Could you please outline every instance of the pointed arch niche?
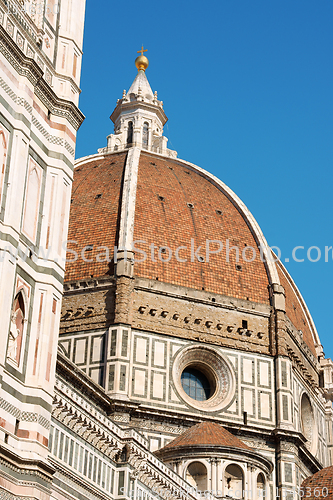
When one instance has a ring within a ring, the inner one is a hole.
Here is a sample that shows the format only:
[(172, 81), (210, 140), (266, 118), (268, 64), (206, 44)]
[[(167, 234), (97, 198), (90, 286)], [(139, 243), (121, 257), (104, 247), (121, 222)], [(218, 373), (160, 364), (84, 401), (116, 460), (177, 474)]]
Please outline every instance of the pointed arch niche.
[(25, 340), (29, 307), (30, 291), (31, 291), (30, 287), (21, 277), (17, 277), (16, 288), (11, 314), (10, 327), (8, 338), (7, 351), (7, 361), (18, 369), (22, 364), (23, 355), (25, 348)]
[(3, 195), (4, 183), (5, 172), (9, 137), (9, 133), (4, 127), (0, 125), (0, 211), (1, 209), (2, 199)]
[(31, 158), (29, 158), (29, 162), (27, 182), (24, 213), (22, 232), (29, 238), (32, 243), (35, 243), (37, 230), (39, 208), (40, 200), (42, 176), (42, 168)]
[(7, 354), (7, 358), (11, 360), (15, 365), (19, 366), (21, 357), (22, 350), (22, 346), (26, 316), (26, 301), (24, 295), (24, 291), (20, 290), (16, 295), (13, 306), (11, 318), (10, 330), (9, 334)]

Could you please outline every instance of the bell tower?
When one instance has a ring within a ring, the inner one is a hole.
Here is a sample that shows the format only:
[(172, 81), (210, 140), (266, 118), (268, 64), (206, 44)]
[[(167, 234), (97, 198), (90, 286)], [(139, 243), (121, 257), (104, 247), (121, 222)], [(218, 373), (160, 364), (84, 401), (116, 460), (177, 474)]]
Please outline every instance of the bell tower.
[(13, 0), (0, 3), (0, 95), (0, 318), (0, 451), (2, 462), (0, 477), (0, 498), (22, 498), (49, 498), (53, 470), (47, 460), (49, 435), (54, 388), (58, 333), (64, 274), (71, 187), (73, 175), (76, 133), (84, 118), (78, 107), (85, 0), (41, 0), (37, 2)]

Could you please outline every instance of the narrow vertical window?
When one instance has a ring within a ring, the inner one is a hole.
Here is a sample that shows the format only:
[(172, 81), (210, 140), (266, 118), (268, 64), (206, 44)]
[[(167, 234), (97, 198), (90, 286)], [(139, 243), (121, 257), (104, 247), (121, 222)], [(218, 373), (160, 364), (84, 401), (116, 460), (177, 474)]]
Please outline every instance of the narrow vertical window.
[(127, 145), (128, 147), (132, 145), (133, 141), (133, 122), (129, 121), (131, 122), (128, 122), (127, 139)]
[(149, 139), (149, 124), (146, 122), (145, 121), (143, 125), (142, 140), (142, 145), (143, 149), (148, 149)]

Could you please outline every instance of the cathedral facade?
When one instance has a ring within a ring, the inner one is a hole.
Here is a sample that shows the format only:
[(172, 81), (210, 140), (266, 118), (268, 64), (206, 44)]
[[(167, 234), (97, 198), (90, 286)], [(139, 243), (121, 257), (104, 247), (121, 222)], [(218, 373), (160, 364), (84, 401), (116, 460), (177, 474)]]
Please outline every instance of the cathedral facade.
[(0, 498), (12, 500), (159, 499), (240, 498), (245, 500), (282, 497), (290, 499), (300, 496), (304, 480), (314, 497), (332, 497), (329, 482), (322, 482), (318, 496), (313, 490), (316, 477), (328, 479), (333, 464), (332, 361), (325, 358), (316, 328), (301, 294), (287, 271), (271, 252), (257, 222), (239, 198), (222, 181), (196, 165), (177, 158), (177, 153), (169, 149), (163, 131), (167, 118), (157, 92), (153, 92), (145, 74), (149, 63), (142, 50), (136, 60), (137, 74), (128, 91), (124, 91), (111, 116), (115, 130), (96, 154), (74, 161), (75, 134), (83, 119), (78, 103), (84, 10), (84, 0), (45, 4), (41, 12), (33, 2), (0, 3), (1, 65), (0, 154), (1, 158), (0, 267), (1, 348), (0, 355)]

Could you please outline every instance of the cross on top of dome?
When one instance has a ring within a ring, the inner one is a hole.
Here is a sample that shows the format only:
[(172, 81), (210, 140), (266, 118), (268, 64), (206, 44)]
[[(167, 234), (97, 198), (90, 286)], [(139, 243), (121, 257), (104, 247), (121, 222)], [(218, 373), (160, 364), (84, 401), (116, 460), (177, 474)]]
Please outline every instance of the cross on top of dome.
[(142, 53), (147, 52), (148, 49), (144, 49), (142, 44), (141, 50), (137, 51), (137, 53), (141, 53), (141, 55), (136, 58), (135, 62), (136, 68), (137, 66), (138, 71), (143, 70), (144, 72), (147, 68), (149, 64), (148, 58)]
[(138, 52), (137, 50), (137, 53), (141, 53), (142, 56), (143, 54), (143, 53), (148, 51), (148, 49), (144, 49), (143, 46), (143, 44), (141, 48)]

